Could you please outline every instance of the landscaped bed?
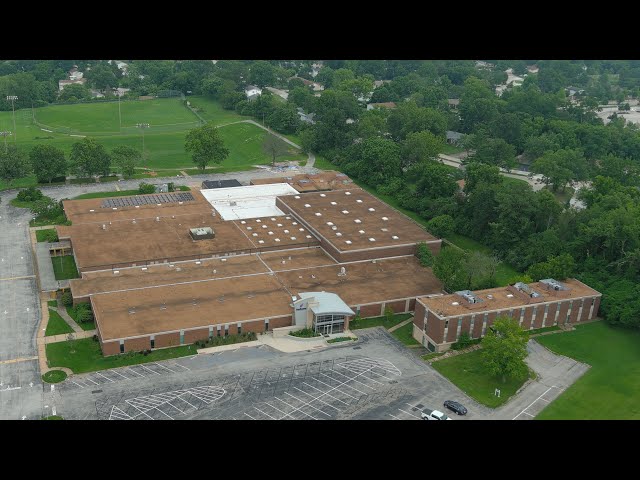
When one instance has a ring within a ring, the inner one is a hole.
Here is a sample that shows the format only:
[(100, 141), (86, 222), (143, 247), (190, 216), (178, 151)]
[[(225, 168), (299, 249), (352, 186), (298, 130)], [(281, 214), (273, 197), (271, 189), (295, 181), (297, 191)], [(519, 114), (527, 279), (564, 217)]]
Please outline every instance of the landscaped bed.
[(332, 343), (336, 343), (348, 341), (353, 341), (357, 340), (357, 338), (347, 337), (338, 337), (331, 339), (327, 340), (327, 343), (332, 344)]
[(155, 350), (146, 355), (139, 352), (132, 352), (121, 355), (103, 356), (100, 347), (99, 342), (90, 338), (54, 343), (45, 345), (49, 367), (68, 367), (75, 373), (82, 373), (158, 361), (187, 356), (196, 354), (196, 346), (188, 345)]
[(246, 332), (239, 334), (235, 335), (219, 336), (214, 336), (207, 340), (200, 340), (194, 343), (199, 348), (204, 348), (213, 347), (232, 344), (242, 343), (251, 341), (255, 341), (257, 338), (255, 332)]
[(36, 236), (37, 242), (57, 242), (58, 238), (57, 233), (55, 229), (45, 229), (41, 230), (36, 230)]
[(47, 383), (58, 383), (64, 381), (67, 377), (66, 371), (58, 370), (51, 370), (42, 375), (43, 381)]
[(320, 333), (316, 333), (313, 329), (309, 328), (305, 328), (303, 329), (289, 332), (289, 335), (292, 336), (300, 338), (309, 338), (318, 337), (322, 335)]
[(84, 331), (93, 330), (96, 328), (95, 321), (86, 321), (82, 322), (78, 320), (77, 312), (75, 308), (71, 306), (65, 306), (66, 310), (68, 314)]
[[(502, 405), (523, 385), (528, 378), (508, 379), (504, 382), (499, 378), (494, 377), (485, 371), (482, 359), (482, 350), (477, 350), (472, 352), (458, 355), (432, 363), (434, 368), (467, 394), (480, 403), (492, 408)], [(500, 389), (500, 397), (495, 396), (495, 389)], [(534, 378), (534, 373), (530, 372), (531, 378)]]

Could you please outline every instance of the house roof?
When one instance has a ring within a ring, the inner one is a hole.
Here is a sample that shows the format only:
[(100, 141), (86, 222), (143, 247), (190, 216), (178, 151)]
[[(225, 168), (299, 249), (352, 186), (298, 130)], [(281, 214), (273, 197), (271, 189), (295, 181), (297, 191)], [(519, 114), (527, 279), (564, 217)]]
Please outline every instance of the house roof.
[(317, 315), (335, 314), (344, 315), (354, 315), (355, 313), (336, 293), (324, 292), (302, 292), (299, 294), (301, 299), (314, 298), (319, 304), (310, 308)]
[(465, 135), (463, 133), (452, 131), (446, 131), (446, 136), (447, 140), (459, 140)]
[(458, 105), (460, 101), (460, 99), (456, 98), (450, 98), (452, 99), (448, 99), (448, 104), (451, 105)]
[(379, 103), (374, 103), (368, 104), (371, 106), (375, 108), (387, 108), (392, 109), (397, 107), (396, 103), (394, 102), (383, 102)]

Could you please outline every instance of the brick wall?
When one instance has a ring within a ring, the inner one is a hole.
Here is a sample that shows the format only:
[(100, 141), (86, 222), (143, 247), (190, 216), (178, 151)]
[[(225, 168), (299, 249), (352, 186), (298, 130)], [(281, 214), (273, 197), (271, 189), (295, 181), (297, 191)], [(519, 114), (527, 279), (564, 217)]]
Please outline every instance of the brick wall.
[(114, 355), (120, 353), (119, 344), (118, 340), (114, 342), (109, 342), (101, 343), (102, 352), (104, 356)]
[(522, 322), (521, 327), (524, 330), (529, 330), (531, 324), (533, 312), (533, 306), (527, 306), (525, 309), (525, 314)]
[(159, 348), (172, 346), (176, 346), (180, 345), (180, 336), (178, 331), (174, 333), (170, 333), (166, 334), (155, 335), (155, 348)]
[(593, 314), (591, 318), (594, 318), (598, 316), (600, 303), (601, 297), (596, 297), (595, 304), (593, 310)]
[(593, 300), (593, 298), (586, 298), (581, 317), (579, 321), (584, 321), (589, 319), (589, 311), (590, 311)]
[(545, 321), (544, 325), (545, 327), (552, 326), (555, 318), (555, 314), (557, 309), (557, 303), (552, 303), (554, 304), (550, 304), (548, 310), (547, 314), (547, 318)]
[(406, 301), (404, 300), (400, 300), (402, 301), (390, 302), (386, 302), (384, 306), (384, 310), (388, 307), (392, 309), (395, 313), (401, 313), (405, 312)]
[(416, 302), (417, 303), (415, 298), (413, 298), (409, 300), (409, 311), (415, 311), (416, 306)]
[[(489, 327), (493, 324), (498, 315), (497, 312), (492, 312), (488, 313), (486, 328), (488, 332)], [(486, 332), (485, 330), (485, 334), (486, 336)]]
[(253, 332), (257, 333), (264, 332), (265, 330), (265, 324), (264, 320), (258, 320), (260, 321), (256, 321), (246, 322), (242, 323), (242, 331), (245, 332)]
[(444, 334), (444, 326), (445, 322), (436, 317), (430, 310), (428, 313), (426, 329), (426, 333), (436, 344), (442, 343)]
[(139, 351), (146, 350), (151, 348), (150, 343), (150, 337), (147, 336), (145, 337), (130, 339), (125, 339), (124, 344), (124, 348), (125, 352), (134, 352)]
[(293, 324), (293, 317), (291, 316), (283, 316), (285, 317), (272, 318), (269, 322), (269, 330), (272, 330), (273, 328), (277, 328), (281, 327), (290, 326)]
[[(364, 318), (381, 316), (381, 303), (366, 305), (360, 307), (360, 317)], [(357, 310), (352, 308), (355, 312)]]
[(559, 304), (560, 306), (559, 314), (558, 319), (558, 325), (561, 326), (565, 324), (568, 310), (569, 302), (566, 301)]
[(463, 320), (461, 329), (460, 334), (465, 333), (470, 333), (471, 315), (466, 315), (468, 316), (463, 317)]
[[(184, 332), (184, 344), (189, 344), (193, 343), (198, 340), (207, 340), (209, 336), (209, 331), (208, 327), (200, 329), (192, 330), (188, 330)], [(157, 347), (157, 340), (156, 345)]]
[(453, 342), (456, 340), (457, 334), (456, 336), (458, 322), (460, 317), (455, 317), (448, 319), (449, 323), (446, 340), (448, 342)]
[(534, 322), (533, 323), (533, 327), (534, 329), (541, 328), (543, 324), (544, 317), (544, 313), (546, 306), (544, 305), (538, 305), (537, 308), (536, 318)]
[(480, 313), (476, 314), (473, 332), (472, 333), (472, 338), (479, 338), (481, 337), (483, 322), (484, 314)]
[(570, 320), (569, 318), (570, 323), (575, 323), (578, 321), (578, 317), (580, 308), (580, 305), (582, 301), (581, 299), (577, 300), (574, 300), (572, 310), (570, 316)]
[(413, 323), (421, 330), (422, 330), (424, 326), (424, 322), (425, 308), (420, 302), (415, 302), (415, 310)]

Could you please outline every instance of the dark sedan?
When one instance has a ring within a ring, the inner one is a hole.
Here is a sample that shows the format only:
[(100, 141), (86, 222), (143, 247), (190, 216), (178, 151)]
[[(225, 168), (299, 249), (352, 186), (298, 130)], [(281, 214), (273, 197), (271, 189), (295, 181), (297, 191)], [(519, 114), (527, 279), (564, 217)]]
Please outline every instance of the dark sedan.
[(444, 403), (444, 407), (445, 407), (449, 409), (459, 415), (463, 415), (467, 414), (467, 409), (461, 404), (455, 401), (450, 400), (446, 400)]

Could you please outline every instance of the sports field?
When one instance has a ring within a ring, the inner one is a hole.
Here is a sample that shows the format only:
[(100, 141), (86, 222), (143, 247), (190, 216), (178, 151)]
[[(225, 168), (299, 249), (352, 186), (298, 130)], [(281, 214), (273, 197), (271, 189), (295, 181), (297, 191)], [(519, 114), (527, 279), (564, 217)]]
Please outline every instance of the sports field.
[[(142, 130), (136, 127), (136, 123), (149, 123), (149, 128), (144, 128), (144, 145), (148, 160), (141, 166), (157, 171), (158, 175), (163, 175), (165, 170), (186, 169), (196, 168), (183, 148), (187, 131), (200, 125), (200, 120), (176, 98), (131, 101), (113, 102), (66, 105), (55, 105), (34, 109), (23, 109), (15, 112), (17, 143), (26, 153), (36, 144), (49, 143), (57, 146), (69, 154), (73, 143), (85, 136), (93, 137), (109, 150), (120, 145), (128, 145), (142, 150), (143, 139)], [(201, 106), (200, 114), (208, 121), (221, 126), (220, 133), (231, 155), (219, 166), (227, 172), (236, 168), (246, 169), (253, 165), (270, 163), (270, 159), (262, 150), (262, 142), (268, 133), (255, 125), (245, 123), (227, 124), (248, 118), (223, 109), (217, 102), (195, 97), (193, 103)], [(0, 112), (0, 130), (14, 131), (12, 112)], [(307, 157), (290, 146), (289, 156), (279, 157), (278, 161), (303, 160)], [(25, 186), (32, 183), (23, 178), (14, 182), (15, 186)], [(13, 141), (13, 137), (8, 137), (7, 142)]]

